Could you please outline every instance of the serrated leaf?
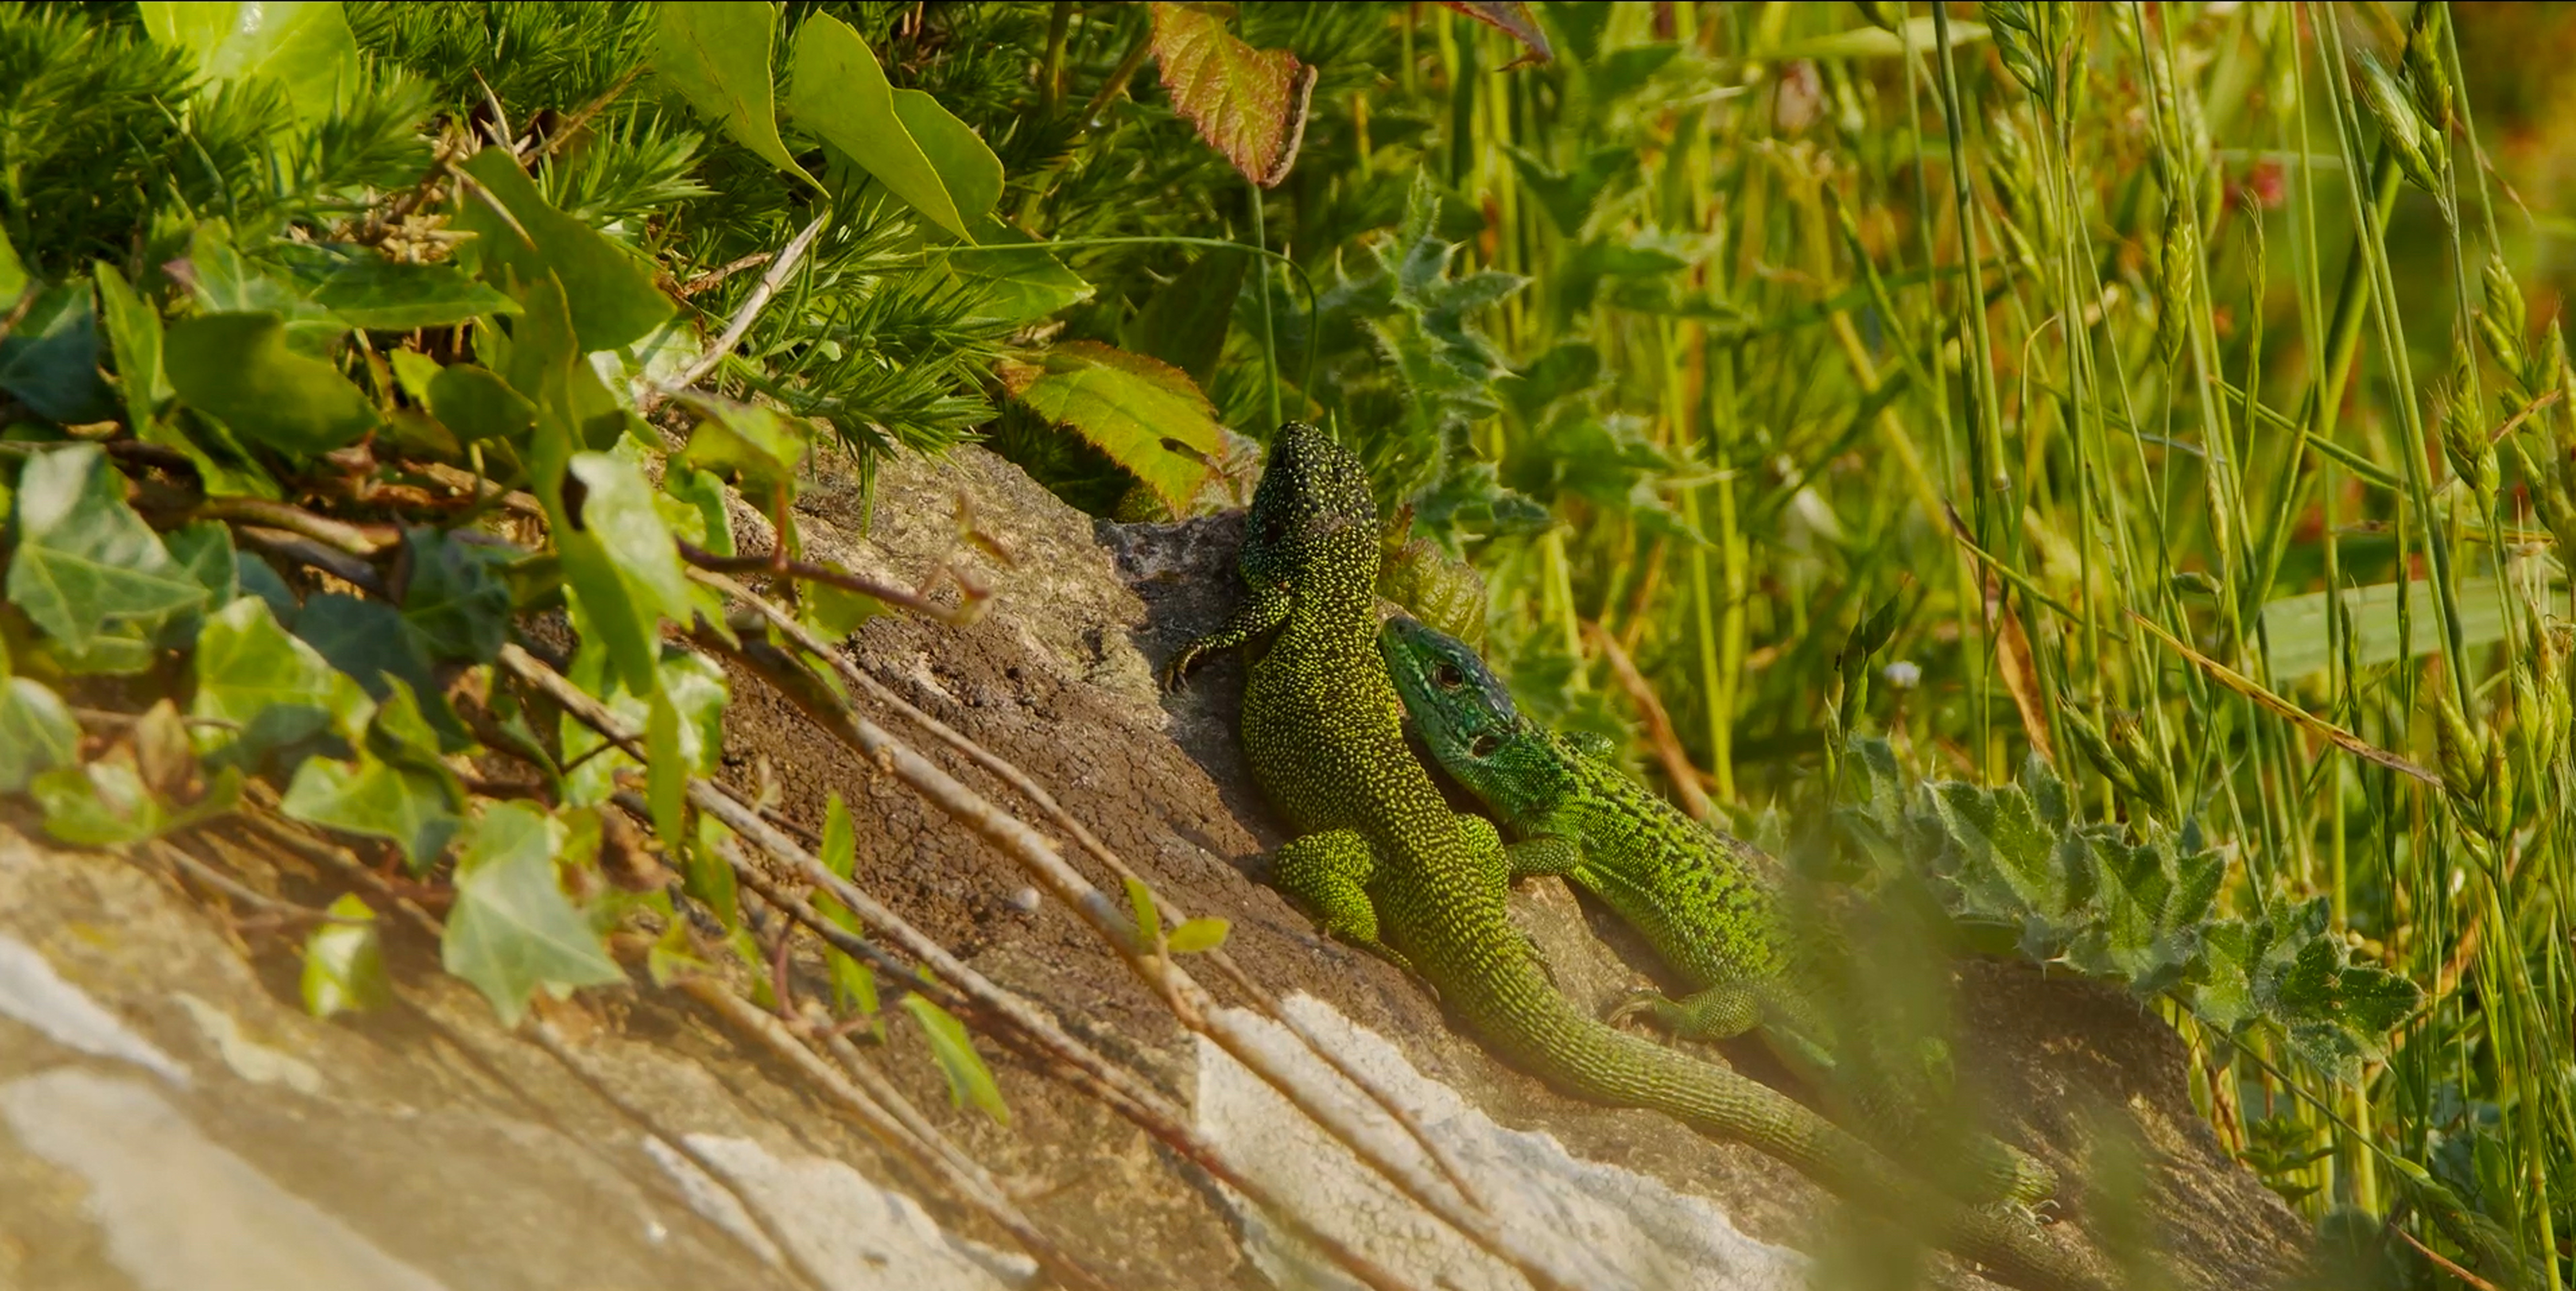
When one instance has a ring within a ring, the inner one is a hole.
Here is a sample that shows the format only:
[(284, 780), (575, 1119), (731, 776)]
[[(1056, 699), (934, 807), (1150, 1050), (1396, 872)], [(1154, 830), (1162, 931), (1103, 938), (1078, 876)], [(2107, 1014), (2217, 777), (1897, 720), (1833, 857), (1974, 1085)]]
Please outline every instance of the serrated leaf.
[(171, 556), (161, 540), (124, 499), (124, 479), (96, 446), (80, 444), (37, 453), (23, 466), (15, 494), (17, 548), (10, 561), (6, 584), (7, 598), (70, 653), (81, 654), (112, 634), (146, 634), (170, 617), (199, 607), (206, 599), (205, 589)]
[(1176, 514), (1186, 514), (1220, 449), (1221, 434), (1212, 405), (1185, 374), (1167, 364), (1094, 342), (1076, 341), (1053, 346), (1036, 365), (1011, 365), (1002, 372), (1005, 386), (1033, 411), (1053, 422), (1071, 427), (1147, 485)]
[(684, 392), (676, 398), (699, 416), (682, 458), (690, 465), (722, 476), (731, 474), (754, 499), (765, 499), (773, 490), (793, 487), (813, 437), (811, 424), (770, 408)]
[(509, 553), (490, 546), (465, 542), (447, 531), (415, 526), (403, 534), (409, 570), (400, 614), (433, 657), (492, 663), (507, 640), (513, 607), (510, 590), (495, 570), (509, 559)]
[(355, 892), (342, 895), (327, 910), (333, 921), (318, 926), (306, 939), (300, 985), (302, 1000), (310, 1016), (326, 1019), (343, 1012), (367, 1012), (392, 1000), (391, 982), (384, 963), (375, 912)]
[(779, 135), (772, 89), (772, 58), (779, 8), (774, 4), (717, 3), (700, 0), (670, 0), (660, 6), (650, 56), (655, 73), (737, 141), (757, 155), (818, 189), (823, 186), (788, 153)]
[(272, 312), (206, 314), (177, 323), (166, 334), (164, 363), (170, 381), (186, 404), (219, 419), (235, 432), (281, 450), (312, 456), (351, 444), (380, 422), (375, 405), (329, 363), (290, 350), (283, 318)]
[(407, 331), (464, 324), (487, 314), (515, 315), (523, 311), (518, 302), (471, 277), (454, 264), (404, 264), (370, 256), (350, 261), (332, 272), (315, 291), (314, 300), (354, 327), (384, 331)]
[[(487, 148), (463, 163), (462, 168), (510, 213), (506, 220), (476, 195), (459, 196), (457, 226), (477, 235), (474, 245), (486, 279), (507, 290), (515, 280), (525, 305), (528, 292), (549, 275), (557, 280), (580, 353), (616, 349), (649, 335), (675, 312), (675, 305), (655, 287), (652, 267), (632, 252), (546, 202), (514, 157), (505, 149)], [(524, 390), (536, 390), (536, 383), (517, 383)]]
[(1011, 1120), (989, 1068), (974, 1048), (964, 1025), (921, 993), (905, 993), (900, 1002), (921, 1026), (934, 1058), (947, 1079), (953, 1106), (973, 1105), (1007, 1127)]
[(333, 667), (309, 644), (287, 633), (275, 619), (266, 599), (243, 595), (208, 617), (191, 660), (197, 682), (190, 715), (233, 727), (199, 726), (194, 734), (200, 753), (213, 754), (227, 750), (226, 760), (251, 767), (268, 750), (289, 748), (333, 730), (354, 746), (375, 708), (357, 682)]
[(1000, 191), (1001, 168), (988, 147), (965, 126), (939, 123), (922, 139), (909, 123), (950, 116), (918, 91), (895, 91), (868, 45), (848, 24), (828, 14), (815, 14), (800, 27), (792, 57), (790, 87), (785, 106), (789, 116), (849, 158), (903, 202), (962, 241), (974, 242), (973, 226), (992, 206)]
[(447, 971), (473, 984), (487, 998), (505, 1027), (516, 1027), (533, 993), (542, 987), (564, 993), (579, 987), (620, 982), (624, 976), (560, 886), (555, 859), (563, 844), (564, 826), (548, 815), (519, 803), (498, 803), (484, 812), (455, 871), (456, 900), (442, 942), (442, 962)]
[[(0, 388), (37, 414), (55, 422), (73, 424), (102, 420), (113, 415), (115, 399), (98, 372), (99, 348), (91, 284), (85, 280), (73, 280), (41, 292), (0, 342)], [(0, 310), (17, 303), (13, 295)]]
[(1933, 786), (1931, 798), (1958, 858), (1956, 877), (1962, 887), (1982, 894), (1989, 907), (2000, 912), (2026, 910), (2046, 915), (2064, 913), (2066, 892), (2062, 873), (2054, 863), (2057, 837), (2041, 823), (2027, 796), (2016, 785), (1990, 790), (1955, 782)]
[(392, 763), (363, 750), (353, 762), (311, 757), (298, 766), (280, 807), (290, 817), (339, 831), (389, 840), (401, 850), (414, 872), (426, 871), (464, 824), (450, 781), (420, 768)]
[(1316, 72), (1301, 65), (1290, 50), (1258, 50), (1226, 30), (1225, 20), (1210, 9), (1193, 4), (1156, 3), (1151, 6), (1151, 44), (1161, 79), (1177, 111), (1246, 178), (1265, 188), (1282, 183), (1296, 159)]
[(1445, 7), (1472, 17), (1507, 34), (1522, 45), (1525, 52), (1506, 67), (1516, 67), (1531, 63), (1544, 63), (1553, 60), (1552, 48), (1526, 3), (1521, 0), (1443, 0)]
[(0, 793), (15, 793), (25, 789), (36, 776), (76, 762), (81, 731), (68, 706), (53, 691), (31, 678), (13, 677), (0, 682)]
[(338, 3), (309, 0), (195, 0), (189, 3), (146, 0), (138, 6), (146, 30), (156, 43), (186, 49), (195, 57), (199, 73), (211, 84), (251, 77), (265, 77), (282, 88), (299, 120), (318, 121), (358, 85), (361, 72), (357, 44)]

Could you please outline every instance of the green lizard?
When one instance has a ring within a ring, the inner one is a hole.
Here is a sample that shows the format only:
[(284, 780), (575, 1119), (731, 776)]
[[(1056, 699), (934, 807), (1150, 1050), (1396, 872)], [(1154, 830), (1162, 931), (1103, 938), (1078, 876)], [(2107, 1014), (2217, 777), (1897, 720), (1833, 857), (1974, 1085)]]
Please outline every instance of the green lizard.
[[(1642, 1012), (1679, 1037), (1726, 1038), (1757, 1028), (1783, 1058), (1814, 1078), (1836, 1069), (1835, 1050), (1805, 991), (1796, 983), (1786, 925), (1776, 898), (1774, 862), (1751, 846), (1690, 819), (1581, 742), (1549, 730), (1520, 713), (1508, 690), (1470, 646), (1410, 618), (1397, 616), (1383, 627), (1379, 646), (1396, 690), (1431, 756), (1523, 839), (1506, 848), (1511, 876), (1560, 875), (1593, 894), (1640, 934), (1693, 992), (1678, 1002), (1652, 990), (1633, 995), (1611, 1014), (1611, 1021)], [(2038, 1203), (2055, 1192), (2055, 1172), (2026, 1154), (1984, 1136), (1948, 1136), (1912, 1109), (1919, 1091), (1862, 1089), (1862, 1120), (1928, 1154), (1939, 1141), (1967, 1193), (1976, 1198)], [(1845, 1085), (1868, 1085), (1861, 1073), (1847, 1071)]]
[(1241, 731), (1256, 781), (1300, 834), (1272, 857), (1272, 882), (1315, 914), (1327, 934), (1379, 950), (1423, 977), (1466, 1030), (1497, 1053), (1579, 1098), (1661, 1111), (1710, 1136), (1746, 1142), (1840, 1191), (1924, 1226), (1952, 1250), (2033, 1291), (2097, 1289), (2106, 1285), (2016, 1214), (1962, 1208), (1899, 1173), (1875, 1151), (1769, 1086), (1589, 1018), (1555, 992), (1534, 952), (1506, 917), (1507, 861), (1492, 823), (1452, 811), (1404, 741), (1401, 707), (1377, 650), (1374, 578), (1380, 553), (1376, 506), (1358, 460), (1317, 429), (1292, 423), (1277, 434), (1251, 508), (1239, 566), (1250, 594), (1220, 630), (1185, 645), (1165, 668), (1165, 682), (1176, 686), (1208, 652), (1270, 640), (1248, 672)]

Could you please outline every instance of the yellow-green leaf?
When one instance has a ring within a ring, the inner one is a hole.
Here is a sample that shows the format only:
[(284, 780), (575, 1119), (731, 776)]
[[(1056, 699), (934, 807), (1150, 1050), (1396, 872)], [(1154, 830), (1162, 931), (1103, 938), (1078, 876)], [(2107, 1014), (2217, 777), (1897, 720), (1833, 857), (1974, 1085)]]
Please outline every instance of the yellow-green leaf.
[(1094, 342), (1078, 341), (1053, 346), (1037, 364), (1011, 364), (1002, 373), (1005, 385), (1030, 408), (1050, 420), (1073, 428), (1145, 483), (1177, 514), (1186, 514), (1219, 450), (1221, 434), (1212, 405), (1185, 373), (1163, 362)]
[[(809, 18), (798, 31), (786, 108), (789, 115), (859, 165), (898, 198), (962, 241), (974, 242), (969, 223), (989, 211), (1000, 190), (1000, 165), (982, 141), (963, 125), (932, 121), (949, 115), (924, 95), (901, 102), (876, 58), (856, 32), (840, 19), (819, 13)], [(918, 138), (908, 121), (923, 120), (930, 139)]]
[(771, 73), (778, 5), (714, 2), (710, 0), (669, 0), (660, 7), (651, 57), (654, 71), (693, 105), (757, 155), (819, 189), (823, 187), (787, 152), (777, 128)]

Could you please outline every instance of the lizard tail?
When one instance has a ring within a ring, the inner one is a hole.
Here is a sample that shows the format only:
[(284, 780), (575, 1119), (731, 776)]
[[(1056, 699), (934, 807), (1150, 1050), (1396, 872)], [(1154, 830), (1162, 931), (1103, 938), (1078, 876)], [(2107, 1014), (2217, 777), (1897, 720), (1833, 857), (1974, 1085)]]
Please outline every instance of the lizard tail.
[(2080, 1257), (2046, 1240), (2030, 1221), (1999, 1209), (1964, 1206), (1902, 1172), (1892, 1161), (1803, 1105), (1759, 1081), (1603, 1024), (1571, 1006), (1525, 961), (1510, 970), (1488, 960), (1478, 973), (1486, 990), (1444, 994), (1465, 1024), (1495, 1050), (1568, 1093), (1591, 1101), (1657, 1110), (1712, 1138), (1742, 1142), (1795, 1167), (1836, 1192), (1915, 1225), (1951, 1252), (1983, 1266), (1989, 1277), (2029, 1291), (2109, 1291), (2110, 1284)]

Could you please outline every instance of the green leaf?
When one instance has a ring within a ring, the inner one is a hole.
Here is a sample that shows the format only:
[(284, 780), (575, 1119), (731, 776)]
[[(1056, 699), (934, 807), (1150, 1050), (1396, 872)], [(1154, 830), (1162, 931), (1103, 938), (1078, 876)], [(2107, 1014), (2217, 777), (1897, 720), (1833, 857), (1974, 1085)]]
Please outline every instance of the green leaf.
[[(176, 564), (207, 592), (206, 605), (224, 606), (240, 593), (237, 557), (231, 543), (229, 529), (221, 522), (198, 520), (163, 535), (164, 545)], [(169, 620), (158, 635), (159, 644), (169, 648), (186, 648), (193, 643), (203, 617), (193, 610), (183, 612)]]
[(344, 832), (387, 839), (400, 848), (414, 872), (424, 872), (463, 825), (450, 780), (415, 766), (396, 765), (363, 750), (354, 762), (310, 757), (299, 766), (280, 805), (289, 817)]
[[(587, 627), (598, 634), (632, 690), (648, 693), (654, 688), (660, 621), (666, 617), (685, 623), (693, 612), (673, 539), (653, 503), (651, 489), (634, 463), (611, 453), (580, 453), (570, 459), (566, 491), (569, 530), (556, 535), (565, 581), (576, 598)], [(579, 502), (570, 501), (578, 486)]]
[(221, 420), (234, 431), (281, 450), (316, 455), (354, 442), (379, 423), (374, 404), (329, 363), (296, 353), (287, 346), (284, 320), (273, 312), (207, 314), (172, 326), (165, 342), (165, 365), (172, 384), (186, 403)]
[(23, 467), (15, 494), (18, 544), (5, 580), (8, 599), (71, 654), (82, 654), (111, 633), (148, 632), (170, 616), (196, 608), (205, 601), (205, 589), (173, 559), (160, 539), (124, 500), (124, 480), (99, 448), (82, 443), (36, 454)]
[(508, 289), (514, 279), (522, 296), (549, 273), (559, 280), (580, 352), (616, 349), (646, 336), (673, 314), (676, 306), (655, 287), (651, 265), (591, 227), (546, 203), (534, 184), (507, 149), (486, 148), (460, 167), (509, 212), (508, 220), (474, 193), (459, 199), (458, 226), (477, 235), (475, 246), (485, 278)]
[(1931, 799), (1958, 858), (1955, 880), (1994, 913), (2027, 910), (2049, 916), (2066, 912), (2067, 886), (2057, 858), (2057, 835), (2039, 820), (2027, 795), (2016, 785), (1989, 790), (1955, 782), (1932, 786)]
[(29, 277), (4, 229), (0, 229), (0, 300), (13, 307), (29, 281)]
[(472, 742), (443, 697), (424, 640), (398, 610), (382, 601), (326, 592), (309, 599), (298, 614), (294, 632), (337, 669), (355, 680), (371, 698), (386, 700), (397, 682), (423, 698), (420, 706), (449, 749), (460, 749)]
[(537, 406), (493, 372), (474, 365), (461, 363), (444, 366), (426, 384), (427, 401), (433, 415), (465, 442), (485, 441), (513, 445), (525, 443), (537, 420)]
[(372, 1010), (392, 1000), (391, 981), (384, 963), (375, 912), (355, 893), (342, 894), (327, 910), (333, 921), (318, 926), (306, 939), (300, 986), (303, 1003), (312, 1017), (327, 1018), (342, 1012)]
[(1074, 341), (1051, 347), (1039, 365), (1012, 364), (1003, 371), (1004, 384), (1024, 403), (1047, 420), (1068, 425), (1141, 480), (1178, 515), (1186, 515), (1219, 450), (1221, 435), (1212, 405), (1185, 374), (1165, 363), (1094, 342)]
[(518, 302), (471, 277), (452, 264), (427, 265), (398, 263), (371, 256), (350, 261), (337, 269), (317, 288), (314, 299), (354, 327), (385, 331), (405, 331), (462, 324), (484, 315), (521, 313)]
[(94, 269), (104, 324), (108, 333), (129, 426), (139, 434), (154, 423), (156, 413), (172, 393), (162, 367), (163, 332), (159, 312), (140, 298), (114, 266), (102, 263)]
[[(1935, 20), (1928, 15), (1906, 20), (1903, 34), (1868, 25), (1829, 35), (1798, 40), (1751, 54), (1755, 61), (1775, 61), (1890, 58), (1903, 56), (1910, 42), (1918, 56), (1936, 50)], [(1949, 24), (1949, 38), (1953, 46), (1985, 40), (1989, 33), (1985, 25), (1955, 21)]]
[(922, 994), (915, 992), (903, 995), (901, 1005), (919, 1022), (935, 1059), (947, 1079), (953, 1106), (973, 1105), (1006, 1127), (1011, 1121), (992, 1074), (976, 1050), (964, 1025)]
[(139, 772), (130, 749), (120, 746), (106, 756), (83, 764), (60, 767), (35, 776), (28, 790), (45, 812), (44, 829), (56, 840), (76, 846), (121, 848), (232, 810), (238, 801), (241, 779), (239, 772), (228, 769), (218, 775), (197, 802), (174, 811), (155, 794)]
[[(112, 417), (117, 403), (98, 371), (99, 349), (91, 283), (75, 279), (42, 292), (0, 342), (0, 388), (42, 417), (62, 424), (81, 424)], [(16, 303), (13, 296), (0, 307), (1, 313)]]
[(77, 758), (81, 731), (68, 706), (51, 690), (31, 678), (15, 677), (0, 681), (0, 794), (20, 792), (38, 775), (73, 764)]
[(826, 818), (822, 833), (819, 858), (832, 873), (845, 880), (852, 877), (855, 861), (855, 829), (845, 801), (837, 791), (829, 791), (827, 798)]
[(442, 940), (442, 966), (480, 989), (506, 1027), (516, 1027), (533, 993), (542, 987), (564, 994), (577, 987), (621, 982), (624, 976), (560, 886), (555, 858), (563, 844), (565, 828), (552, 817), (520, 803), (497, 803), (475, 825), (471, 840), (455, 871), (456, 900)]
[[(2368, 667), (2435, 653), (2445, 647), (2430, 581), (2417, 579), (2402, 586), (2412, 639), (2402, 643), (2398, 632), (2400, 584), (2384, 583), (2345, 589), (2342, 595), (2349, 617), (2356, 666)], [(2317, 592), (2267, 601), (2261, 612), (2267, 663), (2272, 678), (2284, 680), (2324, 671), (2330, 659), (2329, 592)], [(2505, 640), (2507, 617), (2501, 590), (2491, 578), (2460, 579), (2454, 599), (2464, 648), (2477, 649)]]
[(711, 0), (667, 0), (660, 7), (650, 59), (656, 73), (703, 114), (719, 123), (731, 137), (759, 156), (818, 189), (823, 186), (789, 154), (779, 135), (773, 98), (772, 57), (779, 10), (775, 4), (718, 3)]
[(509, 587), (495, 571), (513, 555), (504, 549), (463, 541), (449, 531), (415, 526), (404, 532), (408, 574), (404, 589), (401, 614), (433, 658), (492, 663), (507, 640), (513, 606)]
[(664, 492), (696, 511), (702, 535), (699, 545), (716, 556), (729, 556), (735, 553), (731, 522), (724, 503), (728, 492), (714, 475), (677, 462), (666, 464), (662, 485)]
[(1170, 932), (1166, 940), (1167, 949), (1174, 954), (1201, 953), (1214, 950), (1222, 945), (1230, 931), (1230, 921), (1219, 917), (1200, 917), (1184, 921)]
[[(970, 204), (990, 180), (990, 192), (999, 195), (999, 163), (971, 130), (941, 131), (930, 141), (918, 139), (906, 119), (946, 114), (934, 104), (898, 106), (898, 96), (873, 53), (847, 23), (820, 12), (807, 19), (795, 38), (787, 114), (861, 167), (898, 198), (959, 239), (972, 243), (971, 222), (991, 208), (988, 198), (980, 208)], [(938, 156), (927, 150), (932, 143), (946, 150)]]
[(138, 6), (146, 30), (156, 43), (185, 49), (194, 55), (200, 73), (210, 84), (257, 76), (277, 82), (299, 119), (309, 122), (322, 119), (357, 88), (361, 77), (359, 49), (338, 3), (309, 0), (223, 0), (176, 3), (171, 0), (146, 0)]
[[(722, 751), (722, 718), (730, 691), (723, 670), (706, 657), (674, 646), (662, 648), (655, 686), (646, 692), (666, 695), (679, 720), (676, 730), (680, 765), (691, 774), (712, 772)], [(581, 759), (567, 774), (567, 805), (593, 806), (605, 801), (614, 790), (613, 772), (636, 765), (620, 749), (601, 749), (605, 739), (567, 715), (558, 729), (566, 763)], [(585, 643), (571, 679), (596, 693), (607, 691), (606, 705), (627, 729), (642, 730), (651, 722), (651, 700), (628, 689), (606, 683), (592, 646)]]
[(811, 424), (765, 407), (684, 392), (675, 399), (699, 414), (682, 459), (690, 465), (722, 476), (731, 475), (755, 501), (764, 501), (775, 489), (792, 489), (812, 438)]
[(1166, 285), (1159, 288), (1121, 332), (1122, 347), (1159, 360), (1180, 370), (1204, 390), (1213, 380), (1235, 305), (1252, 258), (1247, 252), (1210, 249)]
[(1151, 889), (1138, 878), (1129, 877), (1124, 880), (1124, 890), (1129, 900), (1139, 948), (1150, 951), (1156, 943), (1161, 930), (1159, 912)]
[(331, 667), (316, 649), (285, 631), (275, 620), (269, 602), (256, 595), (236, 598), (206, 619), (192, 659), (196, 682), (190, 716), (230, 724), (230, 728), (202, 725), (193, 732), (200, 753), (211, 755), (230, 749), (227, 759), (249, 767), (268, 750), (290, 748), (331, 731), (354, 746), (362, 736), (375, 707), (355, 680)]
[[(867, 621), (890, 612), (884, 602), (873, 596), (821, 580), (807, 580), (799, 583), (799, 619), (824, 638), (836, 640), (848, 637)], [(836, 572), (849, 572), (838, 562), (824, 561), (820, 565)]]
[(1233, 35), (1217, 12), (1195, 4), (1157, 3), (1151, 6), (1151, 45), (1174, 108), (1247, 179), (1269, 188), (1283, 181), (1295, 160), (1316, 75), (1287, 50), (1259, 50)]
[(1096, 295), (1095, 287), (1064, 266), (1042, 242), (989, 214), (973, 224), (976, 246), (950, 248), (945, 265), (953, 277), (974, 295), (976, 316), (1008, 324), (1022, 324), (1044, 318)]

